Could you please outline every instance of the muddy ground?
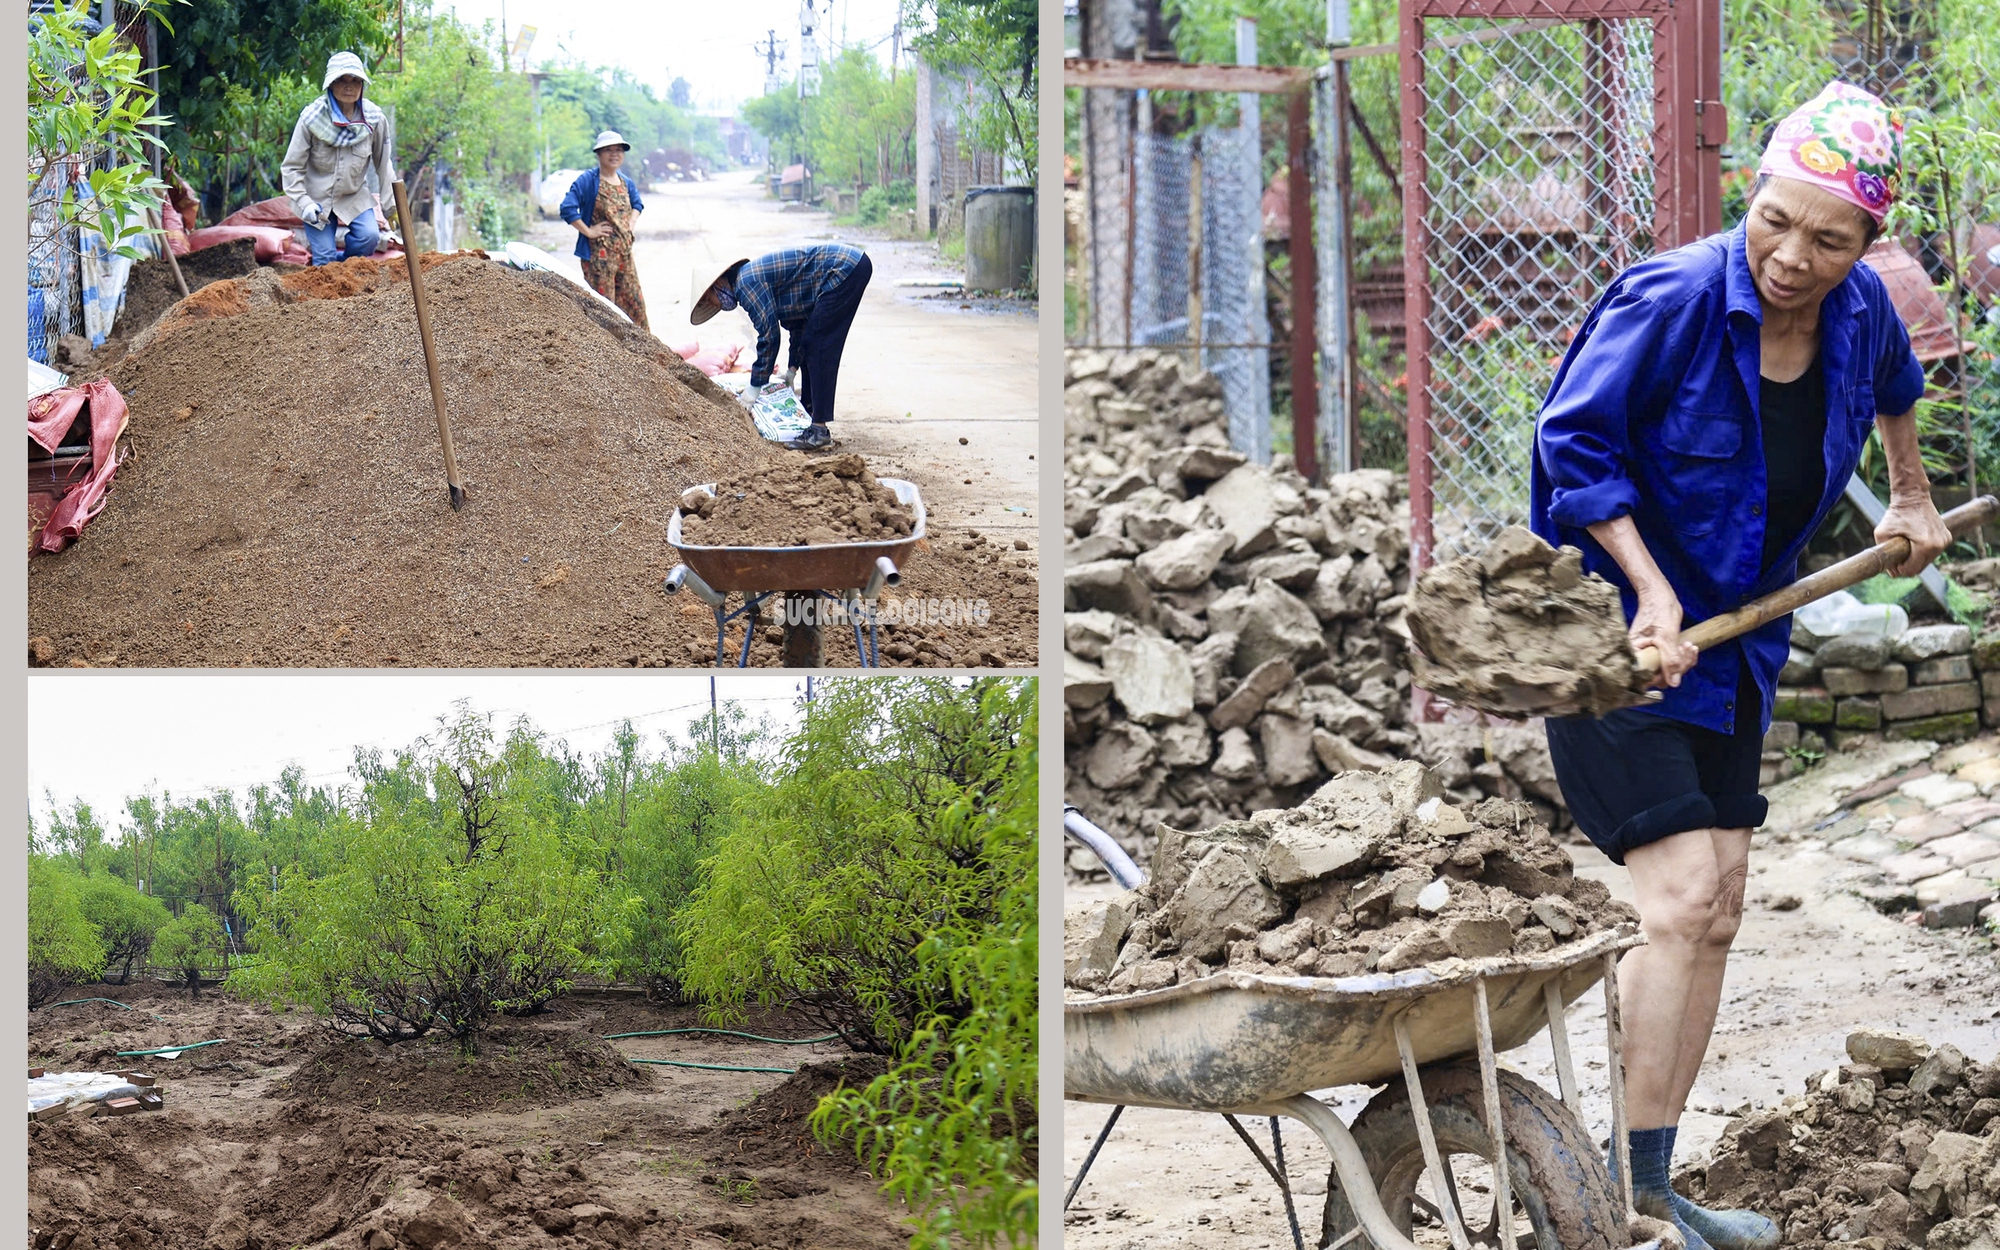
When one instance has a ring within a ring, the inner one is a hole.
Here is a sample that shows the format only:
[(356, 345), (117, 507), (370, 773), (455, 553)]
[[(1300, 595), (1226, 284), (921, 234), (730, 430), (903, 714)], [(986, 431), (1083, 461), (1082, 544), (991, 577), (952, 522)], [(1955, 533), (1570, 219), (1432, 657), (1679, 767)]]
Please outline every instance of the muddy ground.
[[(1845, 1036), (1856, 1027), (1877, 1026), (1918, 1032), (1935, 1045), (1950, 1043), (1983, 1064), (2000, 1056), (2000, 955), (1989, 938), (1967, 929), (1929, 930), (1875, 910), (1850, 891), (1865, 869), (1831, 852), (1819, 827), (1840, 795), (1923, 760), (1930, 744), (1879, 744), (1829, 761), (1768, 791), (1772, 816), (1754, 840), (1745, 922), (1735, 945), (1718, 1028), (1681, 1125), (1675, 1170), (1705, 1159), (1731, 1118), (1801, 1091), (1806, 1076), (1843, 1063)], [(1291, 1245), (1279, 1193), (1220, 1116), (1127, 1108), (1065, 1217), (1065, 1246), (1107, 1250), (1166, 1246), (1247, 1250)], [(1584, 1119), (1595, 1141), (1609, 1140), (1602, 990), (1591, 990), (1569, 1010), (1569, 1033), (1584, 1097)], [(1283, 1140), (1308, 1246), (1316, 1243), (1329, 1163), (1323, 1147), (1300, 1126), (1286, 1120)], [(1064, 1184), (1075, 1175), (1110, 1108), (1070, 1101), (1064, 1117)], [(1587, 846), (1571, 847), (1579, 876), (1600, 880), (1620, 899), (1631, 901), (1629, 875)], [(1553, 1090), (1557, 1084), (1545, 1035), (1501, 1060)], [(1321, 1091), (1350, 1121), (1366, 1103), (1367, 1088)], [(1070, 899), (1108, 897), (1115, 887), (1071, 884)], [(1419, 1227), (1419, 1245), (1448, 1245), (1441, 1228)], [(1268, 1153), (1269, 1123), (1246, 1122)]]
[[(882, 1065), (832, 1044), (783, 1046), (705, 1035), (600, 1041), (601, 1034), (697, 1025), (696, 1012), (599, 992), (569, 995), (540, 1016), (504, 1023), (470, 1061), (445, 1044), (336, 1041), (305, 1012), (279, 1012), (207, 991), (192, 1002), (182, 989), (139, 984), (80, 988), (64, 998), (102, 995), (131, 1005), (50, 1006), (30, 1014), (29, 1060), (52, 1070), (126, 1065), (113, 1052), (222, 1037), (226, 1043), (147, 1062), (165, 1096), (165, 1110), (122, 1118), (68, 1116), (30, 1128), (30, 1216), (35, 1250), (271, 1250), (292, 1246), (364, 1250), (429, 1247), (819, 1247), (898, 1250), (908, 1243), (900, 1212), (850, 1154), (818, 1144), (803, 1124), (820, 1094), (845, 1079), (866, 1082)], [(619, 1055), (803, 1070), (797, 1076), (629, 1065)], [(813, 1030), (772, 1011), (754, 1014), (742, 1030), (773, 1037), (809, 1037)]]

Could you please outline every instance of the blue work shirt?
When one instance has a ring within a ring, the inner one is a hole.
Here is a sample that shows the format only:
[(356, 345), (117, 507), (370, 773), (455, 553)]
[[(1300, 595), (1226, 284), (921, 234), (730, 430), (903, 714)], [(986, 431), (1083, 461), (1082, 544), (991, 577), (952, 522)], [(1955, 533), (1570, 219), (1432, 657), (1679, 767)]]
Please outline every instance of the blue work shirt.
[[(1803, 547), (1840, 497), (1859, 460), (1877, 414), (1905, 415), (1925, 390), (1925, 374), (1880, 277), (1860, 261), (1821, 304), (1819, 353), (1827, 403), (1824, 490), (1812, 520), (1767, 569), (1761, 566), (1768, 485), (1759, 411), (1761, 310), (1740, 227), (1643, 261), (1615, 279), (1585, 321), (1556, 374), (1538, 422), (1532, 480), (1531, 526), (1545, 541), (1581, 548), (1586, 569), (1619, 586), (1628, 623), (1636, 611), (1637, 597), (1616, 561), (1588, 535), (1587, 526), (1628, 515), (1682, 605), (1684, 629), (1791, 582)], [(1747, 662), (1761, 695), (1762, 729), (1768, 729), (1775, 683), (1788, 655), (1789, 615), (1702, 654), (1680, 684), (1643, 710), (1722, 733), (1734, 733), (1740, 664)]]
[[(580, 220), (587, 226), (594, 225), (594, 208), (601, 181), (601, 170), (594, 168), (585, 172), (572, 183), (560, 207), (560, 215), (567, 224)], [(635, 182), (620, 170), (617, 175), (624, 183), (634, 211), (639, 213), (645, 209)], [(573, 255), (581, 259), (589, 259), (591, 240), (578, 233)]]
[(750, 318), (759, 335), (750, 377), (751, 385), (764, 386), (775, 368), (781, 328), (792, 335), (794, 363), (800, 356), (799, 336), (819, 299), (851, 275), (865, 254), (862, 248), (850, 244), (830, 243), (773, 252), (750, 261), (737, 272), (734, 287), (737, 302)]

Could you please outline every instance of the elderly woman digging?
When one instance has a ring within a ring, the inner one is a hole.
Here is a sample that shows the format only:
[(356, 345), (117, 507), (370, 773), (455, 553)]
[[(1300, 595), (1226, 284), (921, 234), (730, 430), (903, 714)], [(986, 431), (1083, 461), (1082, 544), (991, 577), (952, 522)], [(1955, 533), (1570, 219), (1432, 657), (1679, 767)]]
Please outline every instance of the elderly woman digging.
[[(369, 75), (358, 55), (341, 51), (329, 59), (323, 83), (326, 92), (303, 109), (282, 162), (282, 189), (303, 221), (313, 266), (374, 254), (380, 236), (379, 195), (396, 181), (383, 110), (364, 97)], [(371, 165), (376, 173), (377, 189), (370, 191), (365, 178)], [(336, 230), (346, 225), (345, 243), (336, 248)]]
[(1693, 1250), (1760, 1250), (1778, 1245), (1778, 1226), (1755, 1211), (1705, 1211), (1672, 1192), (1667, 1181), (1676, 1127), (1716, 1022), (1727, 954), (1741, 919), (1751, 835), (1767, 813), (1758, 789), (1761, 743), (1789, 636), (1789, 616), (1700, 655), (1679, 639), (1682, 625), (1718, 614), (1794, 580), (1800, 552), (1842, 493), (1872, 429), (1881, 435), (1892, 496), (1875, 538), (1908, 537), (1913, 552), (1901, 576), (1925, 567), (1950, 540), (1930, 498), (1912, 413), (1926, 380), (1881, 280), (1861, 261), (1898, 191), (1901, 125), (1875, 96), (1838, 82), (1782, 121), (1765, 151), (1743, 225), (1639, 264), (1616, 279), (1588, 318), (1559, 370), (1537, 426), (1532, 525), (1549, 542), (1581, 547), (1587, 568), (1619, 586), (1633, 642), (1660, 650), (1661, 701), (1603, 717), (1550, 719), (1546, 730), (1558, 780), (1579, 827), (1613, 860), (1629, 867), (1648, 945), (1627, 955), (1621, 974), (1634, 1195), (1640, 1212), (1675, 1222)]

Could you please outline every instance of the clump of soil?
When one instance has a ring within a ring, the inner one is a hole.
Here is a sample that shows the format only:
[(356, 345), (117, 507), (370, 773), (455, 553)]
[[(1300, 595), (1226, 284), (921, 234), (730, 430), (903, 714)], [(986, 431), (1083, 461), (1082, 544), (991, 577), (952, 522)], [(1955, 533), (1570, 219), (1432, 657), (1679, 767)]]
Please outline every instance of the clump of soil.
[(1406, 623), (1421, 652), (1410, 657), (1417, 685), (1458, 703), (1508, 717), (1598, 715), (1634, 704), (1644, 683), (1628, 638), (1618, 590), (1603, 578), (1583, 573), (1582, 552), (1569, 546), (1558, 551), (1528, 530), (1517, 526), (1505, 529), (1483, 555), (1461, 557), (1425, 570), (1410, 593)]
[(1596, 881), (1574, 877), (1572, 861), (1525, 804), (1493, 797), (1463, 810), (1447, 803), (1436, 774), (1406, 760), (1383, 772), (1353, 771), (1337, 776), (1295, 809), (1266, 811), (1195, 834), (1161, 827), (1148, 881), (1138, 889), (1075, 911), (1065, 917), (1065, 982), (1077, 996), (1159, 989), (1228, 970), (1285, 976), (1351, 976), (1367, 971), (1392, 972), (1453, 959), (1538, 955), (1608, 929), (1636, 926), (1637, 914)]
[(2000, 1055), (1987, 1065), (1973, 1062), (1951, 1045), (1933, 1047), (1919, 1036), (1874, 1030), (1849, 1035), (1849, 1063), (1806, 1077), (1804, 1093), (1739, 1118), (1726, 1129), (1709, 1164), (1677, 1175), (1675, 1185), (1704, 1206), (1757, 1208), (1781, 1223), (1784, 1245), (1815, 1247), (1849, 1243), (1882, 1249), (1921, 1245), (1931, 1250), (1966, 1250), (2000, 1244)]
[(708, 546), (808, 546), (891, 540), (911, 534), (915, 517), (891, 489), (878, 481), (861, 456), (851, 453), (820, 459), (792, 451), (767, 464), (718, 482), (713, 493), (693, 488), (682, 495), (682, 537), (689, 543)]
[(841, 1087), (862, 1088), (888, 1071), (888, 1059), (879, 1055), (855, 1054), (836, 1059), (805, 1062), (774, 1089), (761, 1093), (743, 1106), (720, 1115), (715, 1130), (720, 1137), (740, 1140), (740, 1150), (732, 1155), (732, 1161), (753, 1164), (779, 1162), (820, 1146), (807, 1121), (824, 1096)]
[(371, 1109), (465, 1113), (501, 1108), (512, 1110), (565, 1103), (616, 1089), (652, 1085), (652, 1073), (635, 1065), (597, 1035), (566, 1027), (506, 1026), (489, 1029), (479, 1036), (475, 1053), (467, 1053), (452, 1039), (437, 1034), (391, 1046), (372, 1039), (327, 1038), (285, 1079), (274, 1084), (265, 1096), (337, 1103)]

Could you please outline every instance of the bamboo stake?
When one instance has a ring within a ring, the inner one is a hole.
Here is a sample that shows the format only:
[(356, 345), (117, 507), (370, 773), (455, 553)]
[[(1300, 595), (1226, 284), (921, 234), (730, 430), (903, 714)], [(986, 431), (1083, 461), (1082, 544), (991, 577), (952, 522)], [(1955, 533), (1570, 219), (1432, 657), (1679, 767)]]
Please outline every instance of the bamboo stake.
[(465, 498), (455, 460), (453, 441), (437, 362), (418, 253), (414, 243), (414, 233), (405, 184), (399, 180), (392, 184), (398, 224), (401, 229), (413, 292), (413, 296), (431, 392), (442, 445), (451, 507), (455, 512), (462, 508)]

